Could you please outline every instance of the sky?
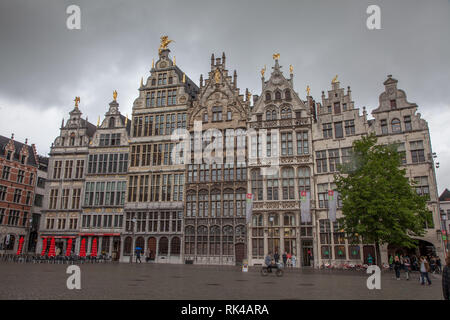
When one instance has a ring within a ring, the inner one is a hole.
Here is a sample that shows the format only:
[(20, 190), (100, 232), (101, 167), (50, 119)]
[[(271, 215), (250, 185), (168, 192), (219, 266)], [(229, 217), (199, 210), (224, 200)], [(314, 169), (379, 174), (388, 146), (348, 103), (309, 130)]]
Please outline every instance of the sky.
[[(239, 0), (204, 1), (100, 0), (93, 1), (61, 0), (1, 0), (0, 5), (0, 135), (9, 136), (14, 132), (16, 140), (35, 143), (39, 154), (47, 154), (53, 141), (58, 136), (61, 122), (73, 108), (75, 95), (81, 97), (80, 109), (92, 124), (106, 112), (114, 90), (118, 92), (121, 113), (131, 115), (133, 101), (137, 98), (140, 79), (148, 77), (152, 59), (158, 60), (159, 36), (166, 35), (176, 41), (168, 46), (179, 67), (198, 84), (200, 75), (209, 72), (211, 54), (218, 56), (225, 52), (227, 59), (227, 67), (231, 72), (237, 70), (237, 83), (243, 93), (247, 87), (254, 94), (261, 94), (260, 69), (266, 64), (269, 72), (273, 64), (272, 53), (280, 53), (280, 62), (286, 75), (291, 63), (294, 68), (294, 89), (305, 99), (305, 89), (308, 84), (316, 101), (320, 101), (321, 92), (331, 89), (331, 80), (337, 73), (342, 87), (351, 86), (355, 106), (361, 108), (365, 105), (369, 112), (377, 107), (379, 94), (384, 90), (383, 83), (389, 73), (398, 80), (398, 87), (406, 91), (408, 101), (416, 103), (423, 118), (429, 122), (433, 149), (441, 166), (436, 170), (439, 193), (450, 186), (450, 124), (450, 0), (419, 1), (415, 0), (378, 1), (354, 0)], [(381, 8), (381, 30), (370, 30), (366, 27), (367, 7), (374, 4)], [(81, 8), (81, 30), (68, 30), (66, 8), (73, 3)]]

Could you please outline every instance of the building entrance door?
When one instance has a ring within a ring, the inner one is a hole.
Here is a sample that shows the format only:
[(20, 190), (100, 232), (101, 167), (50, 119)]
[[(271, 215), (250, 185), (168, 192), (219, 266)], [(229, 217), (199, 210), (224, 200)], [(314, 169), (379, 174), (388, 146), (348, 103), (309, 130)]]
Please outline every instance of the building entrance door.
[(242, 264), (243, 261), (245, 257), (245, 247), (244, 243), (239, 243), (235, 245), (235, 260), (236, 264)]
[(113, 239), (113, 243), (112, 258), (114, 261), (118, 261), (120, 258), (120, 252), (121, 242), (120, 237), (114, 237)]
[(148, 240), (148, 256), (150, 260), (155, 260), (156, 255), (156, 251), (157, 245), (156, 238), (154, 237), (150, 237)]
[(303, 240), (302, 243), (302, 266), (306, 266), (307, 267), (312, 266), (313, 262), (313, 245), (312, 240)]

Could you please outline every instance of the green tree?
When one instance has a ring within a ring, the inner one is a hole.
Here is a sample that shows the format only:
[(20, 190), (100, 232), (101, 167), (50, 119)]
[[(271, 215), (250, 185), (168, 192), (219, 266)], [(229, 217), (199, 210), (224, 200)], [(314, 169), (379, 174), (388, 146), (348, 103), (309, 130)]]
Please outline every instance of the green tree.
[(426, 223), (432, 223), (432, 216), (427, 207), (427, 199), (417, 194), (413, 188), (414, 182), (410, 182), (406, 175), (406, 169), (400, 168), (401, 158), (397, 151), (397, 145), (393, 144), (387, 145), (377, 145), (377, 139), (373, 134), (360, 140), (354, 141), (349, 162), (339, 166), (339, 173), (335, 175), (335, 182), (343, 203), (343, 227), (348, 237), (362, 236), (366, 243), (374, 243), (376, 248), (376, 262), (380, 267), (381, 263), (380, 245), (387, 243), (408, 247), (417, 247), (417, 241), (411, 237), (424, 235)]

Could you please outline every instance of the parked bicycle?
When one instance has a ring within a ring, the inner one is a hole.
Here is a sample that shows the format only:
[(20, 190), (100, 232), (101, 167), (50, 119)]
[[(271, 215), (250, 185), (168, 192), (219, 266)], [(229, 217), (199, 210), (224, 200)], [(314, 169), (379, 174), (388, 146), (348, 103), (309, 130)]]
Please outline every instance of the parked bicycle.
[[(274, 273), (279, 277), (283, 276), (283, 272), (284, 273), (282, 269), (281, 263), (277, 263), (269, 266), (263, 266), (261, 270), (261, 275), (264, 276), (268, 276), (269, 273)], [(274, 270), (276, 271), (273, 271)]]

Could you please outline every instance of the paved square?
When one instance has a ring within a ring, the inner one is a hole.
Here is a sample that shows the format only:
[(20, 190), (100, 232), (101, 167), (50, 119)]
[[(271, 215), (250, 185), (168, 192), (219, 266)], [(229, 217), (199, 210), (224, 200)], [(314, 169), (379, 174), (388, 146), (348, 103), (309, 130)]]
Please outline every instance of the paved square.
[(381, 290), (368, 290), (366, 286), (367, 273), (354, 271), (302, 270), (286, 270), (284, 276), (279, 278), (272, 274), (265, 277), (261, 276), (257, 267), (244, 274), (238, 267), (156, 264), (81, 264), (81, 290), (70, 290), (65, 286), (69, 274), (65, 274), (68, 265), (58, 264), (30, 264), (0, 263), (0, 299), (248, 299), (252, 300), (257, 299), (423, 299), (442, 300), (441, 276), (431, 274), (432, 286), (420, 286), (417, 273), (411, 274), (411, 280), (407, 281), (403, 272), (401, 281), (396, 280), (392, 272), (382, 272)]

